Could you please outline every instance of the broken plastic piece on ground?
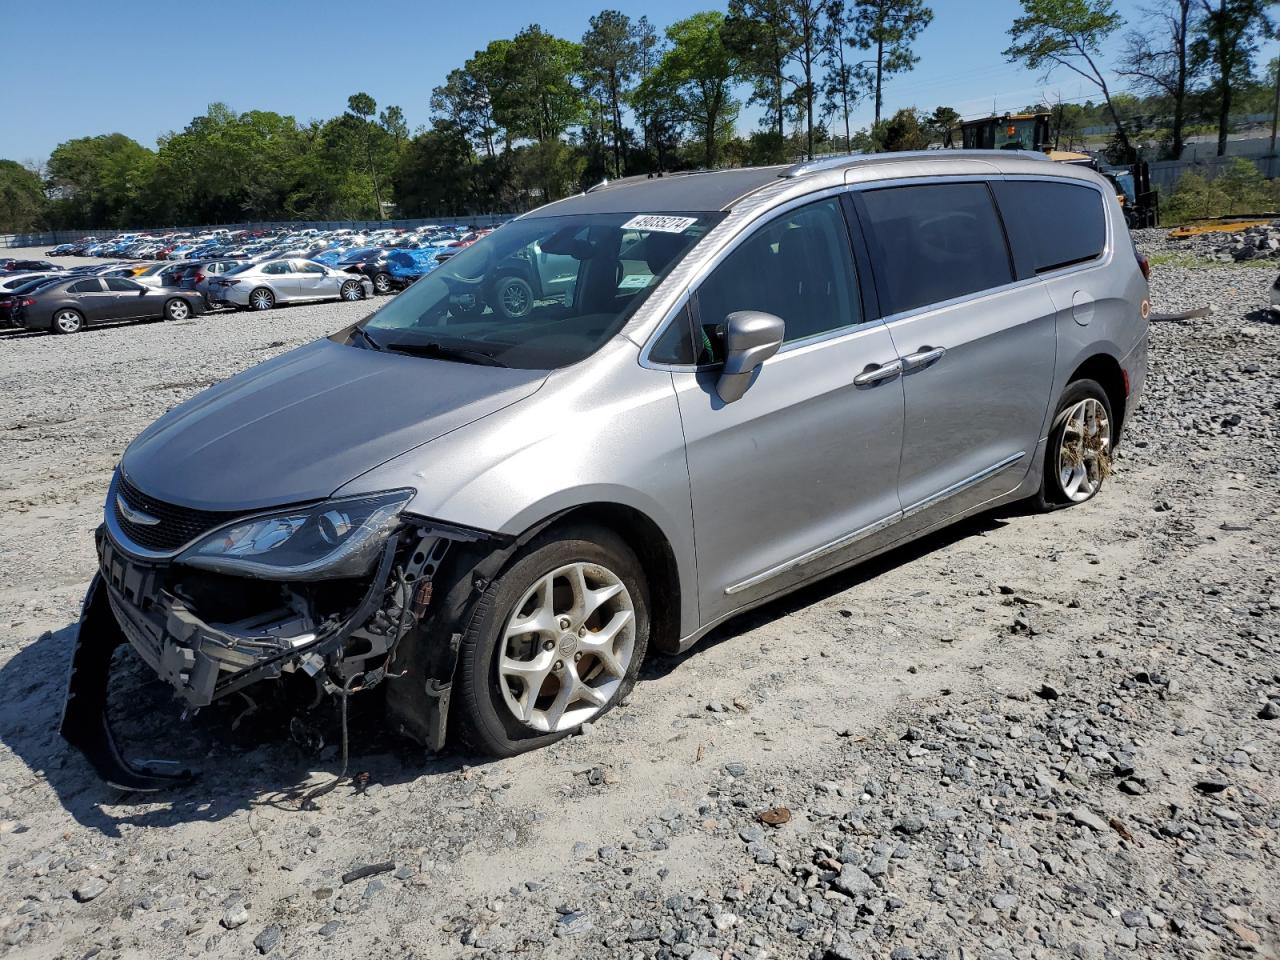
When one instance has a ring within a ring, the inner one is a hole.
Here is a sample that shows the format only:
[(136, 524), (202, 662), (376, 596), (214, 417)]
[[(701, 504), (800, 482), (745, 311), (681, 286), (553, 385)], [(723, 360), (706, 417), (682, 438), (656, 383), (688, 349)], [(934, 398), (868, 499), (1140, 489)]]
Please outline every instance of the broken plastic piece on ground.
[(100, 777), (111, 785), (126, 791), (151, 792), (191, 782), (196, 775), (175, 761), (148, 760), (131, 763), (121, 754), (111, 730), (106, 713), (108, 684), (113, 652), (125, 639), (110, 609), (100, 574), (90, 584), (74, 644), (60, 733), (69, 743), (79, 749)]

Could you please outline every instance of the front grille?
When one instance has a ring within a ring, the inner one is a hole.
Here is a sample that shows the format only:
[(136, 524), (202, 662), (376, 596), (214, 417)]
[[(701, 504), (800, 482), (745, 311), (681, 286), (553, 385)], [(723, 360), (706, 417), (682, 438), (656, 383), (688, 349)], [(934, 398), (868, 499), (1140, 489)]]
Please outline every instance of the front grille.
[(113, 502), (111, 508), (121, 529), (132, 542), (146, 549), (160, 552), (176, 550), (215, 528), (244, 514), (236, 511), (205, 511), (169, 504), (150, 497), (138, 490), (122, 476), (117, 488), (117, 494), (129, 507), (160, 520), (157, 524), (147, 525), (130, 522), (120, 511), (117, 504)]

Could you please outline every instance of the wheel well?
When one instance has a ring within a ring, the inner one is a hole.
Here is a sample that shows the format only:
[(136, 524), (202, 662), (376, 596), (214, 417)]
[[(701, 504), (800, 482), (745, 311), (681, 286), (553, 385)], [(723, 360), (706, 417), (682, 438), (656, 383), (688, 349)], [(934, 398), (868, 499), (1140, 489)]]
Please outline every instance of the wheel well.
[(1125, 416), (1127, 399), (1124, 374), (1118, 362), (1111, 356), (1104, 354), (1096, 354), (1085, 361), (1074, 371), (1068, 380), (1068, 384), (1083, 379), (1090, 379), (1099, 383), (1107, 394), (1116, 423), (1114, 433), (1118, 438)]
[(606, 527), (622, 537), (635, 552), (644, 570), (649, 586), (651, 613), (651, 647), (665, 653), (675, 652), (680, 636), (680, 582), (674, 554), (660, 528), (641, 511), (621, 504), (593, 503), (573, 508), (557, 516), (548, 528), (570, 523), (586, 523)]

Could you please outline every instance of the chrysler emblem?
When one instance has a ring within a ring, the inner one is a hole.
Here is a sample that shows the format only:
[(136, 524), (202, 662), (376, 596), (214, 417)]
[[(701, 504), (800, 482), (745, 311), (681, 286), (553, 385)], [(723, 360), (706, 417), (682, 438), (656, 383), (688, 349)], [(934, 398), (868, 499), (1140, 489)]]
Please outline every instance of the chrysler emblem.
[(160, 519), (133, 508), (118, 494), (116, 498), (116, 504), (119, 514), (128, 522), (135, 525), (148, 526), (154, 526), (160, 523)]

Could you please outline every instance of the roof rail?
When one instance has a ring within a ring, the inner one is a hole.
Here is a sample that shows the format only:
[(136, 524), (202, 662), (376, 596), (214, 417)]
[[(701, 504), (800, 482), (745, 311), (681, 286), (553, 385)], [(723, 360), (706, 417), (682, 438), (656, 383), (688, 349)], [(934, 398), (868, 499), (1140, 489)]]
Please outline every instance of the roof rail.
[(989, 160), (996, 156), (1005, 157), (1014, 156), (1030, 159), (1049, 160), (1045, 154), (1037, 151), (1017, 150), (980, 150), (943, 149), (937, 150), (890, 152), (871, 154), (862, 153), (845, 154), (807, 161), (789, 167), (779, 175), (784, 178), (796, 178), (820, 171), (838, 169), (873, 163), (880, 163), (914, 159), (941, 160), (955, 160), (968, 159)]

